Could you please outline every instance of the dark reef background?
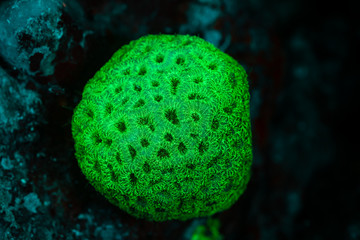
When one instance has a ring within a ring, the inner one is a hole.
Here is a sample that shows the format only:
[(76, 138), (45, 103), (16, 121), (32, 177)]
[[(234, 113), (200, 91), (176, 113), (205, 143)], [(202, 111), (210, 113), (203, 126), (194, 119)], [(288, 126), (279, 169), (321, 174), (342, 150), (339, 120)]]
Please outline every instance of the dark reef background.
[(194, 235), (199, 226), (206, 226), (206, 219), (195, 219), (184, 222), (172, 221), (156, 223), (135, 219), (110, 204), (89, 185), (78, 168), (74, 153), (70, 124), (73, 109), (79, 101), (84, 85), (115, 51), (128, 42), (150, 33), (193, 34), (204, 38), (239, 61), (247, 70), (250, 87), (254, 153), (252, 178), (245, 193), (233, 207), (212, 217), (220, 221), (219, 231), (224, 239), (260, 240), (276, 239), (360, 239), (360, 162), (357, 156), (359, 103), (356, 89), (359, 80), (358, 65), (360, 30), (356, 23), (357, 10), (354, 3), (347, 1), (324, 5), (321, 1), (299, 0), (290, 1), (280, 0), (182, 0), (125, 1), (115, 0), (66, 0), (10, 0), (0, 2), (0, 239), (40, 239), (221, 239), (211, 235), (210, 229), (200, 238)]

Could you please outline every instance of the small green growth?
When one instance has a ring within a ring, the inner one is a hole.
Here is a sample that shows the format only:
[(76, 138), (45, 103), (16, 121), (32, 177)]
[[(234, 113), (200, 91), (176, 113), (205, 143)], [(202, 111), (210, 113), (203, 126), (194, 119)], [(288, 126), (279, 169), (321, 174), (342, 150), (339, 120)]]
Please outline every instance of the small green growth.
[[(225, 238), (221, 235), (220, 230), (220, 223), (219, 219), (209, 218), (205, 224), (198, 225), (194, 231), (191, 237), (191, 240), (222, 240)], [(206, 203), (206, 206), (210, 207), (216, 204), (216, 201), (213, 201)]]

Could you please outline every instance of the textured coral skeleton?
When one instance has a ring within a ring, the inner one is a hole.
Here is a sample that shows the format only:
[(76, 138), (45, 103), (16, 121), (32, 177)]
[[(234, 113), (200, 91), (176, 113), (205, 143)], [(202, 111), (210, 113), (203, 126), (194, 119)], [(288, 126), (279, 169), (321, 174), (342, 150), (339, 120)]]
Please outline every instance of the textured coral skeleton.
[(249, 110), (249, 95), (246, 71), (234, 59), (199, 37), (184, 35), (149, 35), (131, 42), (119, 49), (85, 86), (81, 102), (75, 107), (72, 123), (72, 131), (75, 142), (76, 157), (82, 171), (91, 184), (112, 203), (132, 215), (137, 217), (155, 221), (163, 221), (173, 219), (185, 220), (196, 217), (207, 216), (229, 208), (243, 193), (249, 180), (252, 157), (251, 132)]

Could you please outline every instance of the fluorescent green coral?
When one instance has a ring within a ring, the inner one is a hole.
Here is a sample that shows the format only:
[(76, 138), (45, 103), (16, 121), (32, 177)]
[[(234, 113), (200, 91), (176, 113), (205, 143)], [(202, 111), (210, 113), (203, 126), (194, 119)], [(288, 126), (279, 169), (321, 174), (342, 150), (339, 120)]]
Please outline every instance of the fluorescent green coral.
[(217, 219), (215, 219), (209, 218), (206, 223), (207, 224), (197, 226), (192, 236), (191, 235), (191, 240), (222, 240), (223, 238), (223, 236), (221, 235), (219, 230), (220, 226), (220, 221)]
[(244, 191), (250, 176), (250, 169), (252, 158), (248, 84), (245, 70), (232, 58), (199, 37), (183, 35), (148, 35), (130, 43), (116, 52), (85, 86), (82, 99), (74, 111), (72, 122), (72, 131), (75, 142), (76, 157), (82, 171), (91, 184), (112, 203), (132, 215), (150, 220), (161, 221), (172, 219), (184, 220), (195, 217), (208, 216), (228, 208), (235, 202)]

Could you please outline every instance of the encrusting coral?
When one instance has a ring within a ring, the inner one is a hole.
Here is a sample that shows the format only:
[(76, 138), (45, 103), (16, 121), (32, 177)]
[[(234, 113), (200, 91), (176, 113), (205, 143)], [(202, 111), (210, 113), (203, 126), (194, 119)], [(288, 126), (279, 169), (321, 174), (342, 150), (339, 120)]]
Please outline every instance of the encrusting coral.
[(72, 130), (78, 163), (82, 171), (91, 184), (112, 203), (132, 215), (137, 217), (155, 221), (163, 221), (173, 219), (185, 220), (196, 217), (207, 216), (229, 208), (243, 193), (249, 180), (252, 160), (252, 152), (248, 86), (246, 73), (242, 66), (229, 56), (199, 37), (184, 35), (148, 35), (129, 43), (116, 52), (85, 86), (81, 101), (75, 109), (72, 121)]

